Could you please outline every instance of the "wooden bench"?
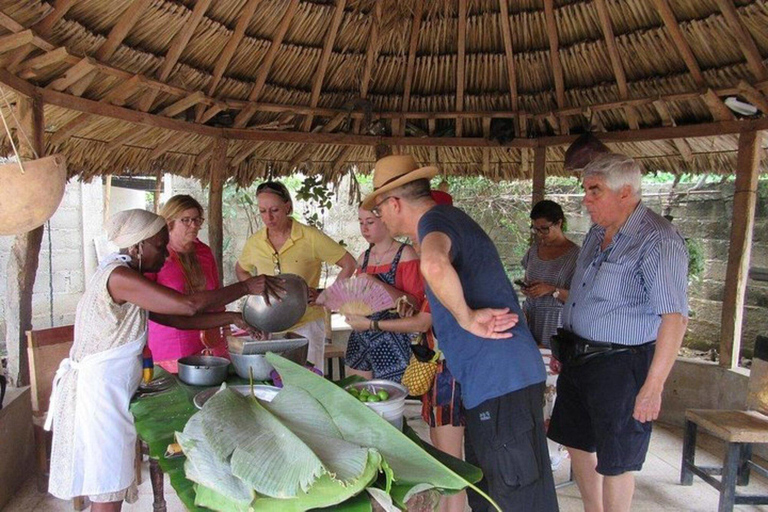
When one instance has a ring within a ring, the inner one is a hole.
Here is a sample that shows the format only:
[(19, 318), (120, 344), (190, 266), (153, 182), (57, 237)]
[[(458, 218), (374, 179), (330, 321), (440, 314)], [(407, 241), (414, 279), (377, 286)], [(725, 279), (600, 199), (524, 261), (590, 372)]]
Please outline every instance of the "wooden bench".
[[(748, 485), (752, 470), (768, 479), (768, 470), (752, 462), (752, 445), (757, 444), (768, 444), (768, 394), (768, 337), (758, 336), (755, 346), (755, 352), (750, 377), (746, 411), (734, 410), (713, 410), (691, 409), (685, 411), (685, 428), (680, 481), (682, 485), (692, 485), (694, 475), (701, 478), (720, 492), (718, 512), (732, 512), (734, 505), (741, 504), (768, 504), (768, 495), (743, 495), (736, 492), (736, 486)], [(699, 427), (726, 443), (726, 452), (722, 466), (699, 466), (695, 464), (695, 453), (697, 432)]]
[[(325, 345), (325, 377), (331, 380), (336, 380), (345, 378), (345, 347), (332, 343)], [(336, 359), (339, 370), (339, 375), (338, 379), (334, 379), (334, 359)]]

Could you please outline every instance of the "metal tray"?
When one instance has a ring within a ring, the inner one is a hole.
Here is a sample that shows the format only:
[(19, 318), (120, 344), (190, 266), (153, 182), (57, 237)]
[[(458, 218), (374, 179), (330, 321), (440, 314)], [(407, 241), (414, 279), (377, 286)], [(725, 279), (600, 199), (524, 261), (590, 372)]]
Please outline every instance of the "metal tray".
[[(253, 385), (254, 393), (258, 399), (269, 402), (273, 399), (280, 390), (280, 388), (266, 385)], [(193, 403), (198, 409), (202, 408), (206, 401), (222, 389), (221, 387), (215, 387), (199, 392), (193, 399)], [(237, 392), (244, 396), (250, 395), (250, 385), (235, 385), (227, 387)]]
[(239, 337), (235, 336), (227, 336), (228, 344), (228, 348), (230, 353), (245, 355), (266, 354), (267, 352), (282, 353), (300, 347), (308, 342), (307, 338), (298, 334), (291, 332), (273, 334), (273, 338), (268, 340), (256, 340), (252, 337), (246, 336)]

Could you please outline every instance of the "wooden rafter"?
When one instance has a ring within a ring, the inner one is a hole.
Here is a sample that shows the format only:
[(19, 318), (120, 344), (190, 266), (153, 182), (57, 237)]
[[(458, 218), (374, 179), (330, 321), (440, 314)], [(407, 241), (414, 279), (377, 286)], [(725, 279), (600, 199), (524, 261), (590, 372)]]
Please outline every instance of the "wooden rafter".
[[(612, 23), (605, 0), (596, 0), (594, 2), (600, 21), (606, 45), (619, 92), (619, 99), (626, 100), (629, 96), (626, 75), (617, 46)], [(639, 128), (638, 116), (636, 110), (631, 107), (626, 107), (624, 110), (630, 129), (635, 129)]]
[(48, 36), (54, 24), (64, 17), (67, 12), (75, 2), (75, 0), (56, 0), (53, 4), (53, 9), (42, 19), (33, 25), (32, 29), (37, 33), (43, 36)]
[[(565, 107), (566, 103), (564, 80), (563, 72), (559, 54), (559, 40), (557, 32), (557, 26), (554, 11), (554, 0), (544, 0), (545, 13), (546, 23), (550, 49), (550, 59), (555, 87), (556, 99), (559, 108)], [(559, 132), (563, 134), (568, 134), (568, 129), (567, 122), (562, 117), (558, 118), (559, 124)]]
[(26, 79), (32, 78), (37, 75), (37, 71), (46, 67), (61, 63), (68, 57), (67, 49), (64, 47), (60, 47), (24, 61), (20, 65), (17, 73), (21, 78)]
[(733, 0), (717, 0), (718, 7), (726, 20), (729, 26), (731, 33), (736, 40), (745, 57), (750, 70), (755, 79), (759, 81), (768, 79), (768, 72), (758, 49), (753, 39), (743, 24)]
[(33, 32), (30, 30), (24, 30), (26, 31), (10, 34), (0, 37), (0, 53), (5, 53), (23, 46), (31, 44), (34, 36)]
[(674, 46), (686, 65), (697, 87), (706, 87), (705, 80), (699, 65), (681, 29), (667, 0), (653, 0), (657, 10), (668, 32), (674, 43)]
[(85, 57), (76, 64), (67, 70), (63, 76), (51, 82), (47, 87), (59, 91), (63, 91), (89, 73), (94, 69), (94, 64), (89, 57)]
[[(373, 10), (373, 16), (370, 23), (371, 25), (367, 42), (365, 66), (363, 72), (360, 87), (360, 95), (361, 99), (366, 99), (368, 94), (374, 64), (378, 57), (379, 47), (379, 28), (381, 20), (382, 10), (382, 2), (375, 2)], [(355, 118), (353, 125), (353, 129), (355, 133), (360, 133), (362, 118)]]
[(514, 58), (514, 50), (512, 44), (511, 28), (510, 26), (508, 0), (499, 0), (500, 7), (499, 20), (504, 43), (506, 63), (507, 65), (507, 78), (509, 83), (510, 93), (510, 105), (512, 110), (517, 111), (519, 107), (518, 91), (516, 73), (516, 68)]
[[(310, 106), (315, 107), (317, 106), (333, 48), (344, 14), (344, 9), (346, 4), (346, 0), (336, 0), (336, 4), (332, 21), (325, 36), (320, 60), (314, 74), (310, 100)], [(301, 128), (304, 132), (311, 130), (313, 119), (313, 115), (308, 115), (301, 124)]]
[(346, 112), (340, 112), (333, 117), (322, 127), (321, 131), (327, 133), (331, 132), (337, 128), (348, 118), (349, 114)]
[[(677, 125), (665, 102), (660, 100), (652, 102), (662, 121), (662, 125), (666, 127), (673, 127)], [(693, 161), (693, 153), (691, 148), (687, 141), (683, 138), (674, 138), (672, 142), (683, 159), (685, 161), (689, 163)]]
[(768, 114), (768, 101), (762, 93), (745, 81), (741, 80), (738, 85), (739, 90), (744, 97), (764, 114)]
[(216, 61), (211, 81), (208, 87), (208, 95), (213, 96), (233, 56), (245, 34), (245, 31), (249, 24), (254, 14), (257, 7), (261, 0), (248, 0), (239, 15), (235, 28), (226, 45)]
[[(248, 97), (248, 102), (256, 102), (260, 96), (280, 47), (298, 7), (299, 0), (291, 0), (283, 16), (267, 53), (260, 65), (252, 88)], [(246, 126), (248, 122), (256, 111), (254, 106), (249, 105), (236, 116), (234, 126), (238, 128)]]
[(108, 102), (119, 106), (123, 106), (131, 96), (137, 92), (137, 90), (142, 84), (141, 78), (137, 75), (123, 82), (119, 82), (105, 94), (101, 101)]
[(171, 117), (178, 115), (189, 108), (200, 103), (204, 98), (206, 94), (202, 91), (197, 91), (182, 99), (164, 108), (160, 114), (164, 116)]
[(734, 115), (715, 92), (711, 89), (709, 89), (701, 95), (701, 98), (707, 106), (712, 114), (714, 119), (717, 121), (726, 121), (735, 119)]
[[(97, 61), (107, 62), (122, 43), (152, 0), (134, 0), (131, 4), (119, 17), (117, 22), (112, 28), (107, 38), (95, 52), (94, 57)], [(75, 84), (70, 89), (74, 95), (81, 96), (90, 85), (95, 77), (95, 73), (90, 73)]]
[[(459, 0), (458, 23), (458, 39), (457, 62), (455, 109), (460, 112), (464, 110), (465, 76), (466, 54), (466, 30), (467, 14), (467, 0)], [(463, 123), (461, 118), (456, 118), (455, 135), (460, 138), (463, 133)]]
[[(403, 97), (401, 107), (402, 112), (408, 112), (410, 109), (410, 101), (414, 72), (415, 74), (415, 66), (416, 52), (418, 44), (419, 31), (423, 14), (424, 0), (417, 0), (414, 7), (412, 24), (409, 41), (408, 58), (406, 68), (406, 72), (403, 90)], [(405, 123), (403, 123), (401, 129), (404, 131), (405, 127)], [(403, 135), (404, 132), (398, 132), (398, 135)]]
[[(162, 64), (157, 73), (158, 79), (163, 82), (167, 80), (171, 72), (178, 61), (197, 27), (202, 19), (212, 0), (197, 0), (193, 9), (192, 13), (181, 29), (174, 36)], [(150, 89), (139, 103), (139, 109), (146, 112), (150, 110), (156, 98), (158, 91), (154, 89)]]

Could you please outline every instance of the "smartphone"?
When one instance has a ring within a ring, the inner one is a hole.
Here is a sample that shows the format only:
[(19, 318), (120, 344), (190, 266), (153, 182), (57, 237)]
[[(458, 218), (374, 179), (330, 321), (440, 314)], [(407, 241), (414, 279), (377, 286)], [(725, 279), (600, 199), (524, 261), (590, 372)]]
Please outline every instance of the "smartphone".
[(529, 287), (529, 286), (526, 282), (521, 279), (517, 279), (513, 282), (516, 284), (521, 288), (524, 289)]

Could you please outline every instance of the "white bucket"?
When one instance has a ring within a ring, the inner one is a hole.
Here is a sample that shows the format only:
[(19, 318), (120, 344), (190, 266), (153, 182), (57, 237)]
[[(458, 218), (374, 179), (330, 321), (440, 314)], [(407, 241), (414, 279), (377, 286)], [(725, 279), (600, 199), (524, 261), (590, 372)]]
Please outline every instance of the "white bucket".
[(381, 390), (386, 390), (389, 395), (387, 400), (379, 402), (364, 402), (367, 406), (382, 417), (391, 424), (400, 430), (403, 428), (403, 420), (405, 405), (405, 400), (408, 393), (406, 388), (395, 382), (382, 379), (377, 379), (358, 383), (347, 386), (347, 389), (353, 387), (359, 390), (364, 388), (373, 394)]

